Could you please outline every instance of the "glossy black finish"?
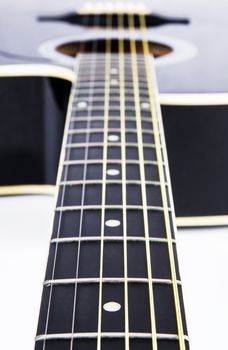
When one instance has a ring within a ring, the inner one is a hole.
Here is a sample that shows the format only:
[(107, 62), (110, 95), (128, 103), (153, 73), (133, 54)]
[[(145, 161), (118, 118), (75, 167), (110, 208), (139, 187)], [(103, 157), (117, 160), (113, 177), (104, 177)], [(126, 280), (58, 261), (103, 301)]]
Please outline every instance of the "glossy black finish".
[(42, 184), (54, 184), (56, 180), (56, 175), (61, 145), (67, 102), (68, 104), (69, 83), (57, 79), (41, 78), (0, 78), (0, 162), (1, 166), (0, 181), (0, 186), (11, 185)]
[[(55, 184), (56, 175), (70, 85), (66, 82), (58, 79), (21, 77), (23, 78), (0, 78), (0, 95), (1, 99), (0, 110), (0, 160), (1, 164), (0, 185), (47, 184)], [(228, 211), (228, 187), (227, 183), (228, 173), (228, 158), (227, 154), (228, 144), (228, 106), (212, 106), (180, 107), (162, 106), (163, 118), (169, 159), (176, 214), (180, 216), (226, 215)], [(68, 176), (69, 180), (75, 178), (82, 179), (82, 166), (69, 166)], [(158, 177), (156, 167), (146, 166), (146, 179), (156, 181)], [(88, 170), (88, 179), (94, 176), (101, 179), (101, 167), (89, 165)], [(127, 166), (127, 180), (138, 179), (138, 170), (136, 166)]]
[(170, 107), (164, 106), (162, 107), (169, 161), (176, 214), (178, 216), (196, 216), (227, 215), (228, 211), (228, 151), (228, 106), (200, 106)]

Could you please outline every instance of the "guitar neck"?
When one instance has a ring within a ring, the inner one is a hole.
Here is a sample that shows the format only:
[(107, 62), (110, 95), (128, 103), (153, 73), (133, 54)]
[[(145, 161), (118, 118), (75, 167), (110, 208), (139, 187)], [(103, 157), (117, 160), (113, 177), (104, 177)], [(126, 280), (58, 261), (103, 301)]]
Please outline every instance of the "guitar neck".
[(163, 130), (157, 98), (156, 81), (152, 59), (149, 53), (147, 41), (125, 41), (120, 39), (114, 53), (112, 39), (106, 41), (105, 52), (97, 53), (98, 44), (94, 44), (93, 52), (79, 54), (77, 62), (76, 81), (72, 88), (58, 181), (58, 193), (53, 228), (36, 340), (36, 350), (68, 349), (87, 350), (124, 349), (183, 350), (189, 348), (184, 312), (180, 278), (177, 259), (173, 208)]

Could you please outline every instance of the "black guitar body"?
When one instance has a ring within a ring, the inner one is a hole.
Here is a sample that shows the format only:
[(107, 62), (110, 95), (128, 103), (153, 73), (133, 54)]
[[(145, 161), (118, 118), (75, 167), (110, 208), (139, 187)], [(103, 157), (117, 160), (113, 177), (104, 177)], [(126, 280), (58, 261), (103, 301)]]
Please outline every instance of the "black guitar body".
[[(1, 186), (24, 185), (55, 185), (56, 177), (70, 87), (70, 83), (62, 79), (43, 77), (11, 77), (0, 79), (0, 93), (2, 97), (0, 107), (1, 122), (0, 153), (0, 160), (3, 165), (0, 177)], [(227, 200), (228, 196), (227, 180), (228, 176), (228, 156), (226, 151), (228, 147), (228, 106), (224, 105), (204, 106), (194, 106), (162, 105), (162, 113), (165, 130), (176, 213), (178, 217), (226, 215), (228, 208)]]

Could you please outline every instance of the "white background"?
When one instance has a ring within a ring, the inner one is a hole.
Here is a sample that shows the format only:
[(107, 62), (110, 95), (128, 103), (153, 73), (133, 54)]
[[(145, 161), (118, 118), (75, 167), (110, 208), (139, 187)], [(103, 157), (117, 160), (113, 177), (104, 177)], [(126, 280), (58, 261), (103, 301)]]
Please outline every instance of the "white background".
[[(24, 197), (0, 198), (0, 276), (1, 280), (0, 297), (0, 319), (1, 349), (8, 350), (32, 350), (37, 323), (42, 284), (46, 263), (51, 224), (51, 219), (54, 206), (53, 197), (43, 196), (30, 197), (25, 195)], [(228, 229), (224, 227), (219, 229), (187, 230), (180, 230), (178, 234), (179, 262), (181, 268), (189, 332), (192, 350), (205, 350), (225, 349), (227, 345), (228, 313), (228, 280), (227, 276), (228, 256)]]

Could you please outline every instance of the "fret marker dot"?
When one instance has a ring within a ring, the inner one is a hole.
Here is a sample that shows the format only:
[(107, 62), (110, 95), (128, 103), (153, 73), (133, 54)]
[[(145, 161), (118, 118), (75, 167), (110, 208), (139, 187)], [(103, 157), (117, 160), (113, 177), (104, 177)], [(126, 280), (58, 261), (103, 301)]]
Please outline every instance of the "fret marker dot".
[(107, 172), (108, 175), (112, 176), (116, 176), (120, 174), (120, 171), (117, 169), (108, 169)]
[(105, 304), (104, 303), (103, 307), (105, 311), (110, 312), (116, 312), (120, 310), (121, 309), (121, 305), (119, 303), (115, 302), (109, 302)]
[(121, 226), (120, 225), (120, 221), (118, 220), (107, 220), (105, 223), (106, 226), (114, 228), (115, 227)]
[(114, 142), (119, 141), (119, 136), (117, 135), (109, 135), (108, 138), (109, 141)]
[(111, 86), (117, 86), (118, 84), (118, 80), (112, 79), (110, 83)]
[(141, 108), (144, 109), (149, 110), (150, 108), (150, 104), (148, 102), (145, 102), (141, 103)]
[(87, 102), (83, 101), (77, 103), (77, 107), (80, 109), (85, 109), (87, 106)]
[(118, 69), (116, 68), (111, 68), (111, 74), (115, 75), (118, 74)]

